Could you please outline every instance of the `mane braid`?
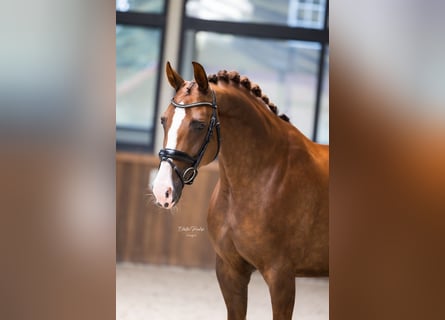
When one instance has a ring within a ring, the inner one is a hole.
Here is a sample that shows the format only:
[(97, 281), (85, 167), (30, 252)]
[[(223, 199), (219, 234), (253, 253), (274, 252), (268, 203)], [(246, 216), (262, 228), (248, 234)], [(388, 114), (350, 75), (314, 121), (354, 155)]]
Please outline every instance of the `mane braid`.
[(274, 103), (270, 101), (267, 95), (263, 94), (261, 88), (256, 84), (252, 84), (248, 77), (242, 76), (236, 71), (232, 71), (228, 72), (227, 70), (221, 70), (216, 74), (210, 74), (207, 76), (210, 83), (218, 84), (218, 81), (229, 83), (231, 82), (236, 86), (240, 85), (251, 92), (254, 96), (262, 100), (268, 107), (272, 112), (284, 121), (289, 122), (289, 117), (284, 114), (278, 114), (278, 107)]

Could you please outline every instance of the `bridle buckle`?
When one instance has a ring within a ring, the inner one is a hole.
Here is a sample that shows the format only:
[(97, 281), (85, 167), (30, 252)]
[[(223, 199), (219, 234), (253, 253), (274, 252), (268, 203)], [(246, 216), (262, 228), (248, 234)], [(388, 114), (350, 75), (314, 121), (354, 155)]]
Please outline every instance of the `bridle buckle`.
[(193, 182), (198, 173), (197, 169), (196, 169), (193, 167), (188, 167), (184, 172), (182, 176), (183, 182), (185, 184), (191, 185)]

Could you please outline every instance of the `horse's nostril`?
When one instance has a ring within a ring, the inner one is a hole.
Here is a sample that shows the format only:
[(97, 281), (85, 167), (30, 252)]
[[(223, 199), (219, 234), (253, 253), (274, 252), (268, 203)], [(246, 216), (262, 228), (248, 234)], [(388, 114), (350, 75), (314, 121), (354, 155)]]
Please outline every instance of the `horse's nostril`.
[(164, 207), (166, 208), (170, 205), (167, 203), (168, 202), (164, 203)]
[(165, 193), (165, 197), (168, 198), (169, 198), (169, 191), (168, 189)]

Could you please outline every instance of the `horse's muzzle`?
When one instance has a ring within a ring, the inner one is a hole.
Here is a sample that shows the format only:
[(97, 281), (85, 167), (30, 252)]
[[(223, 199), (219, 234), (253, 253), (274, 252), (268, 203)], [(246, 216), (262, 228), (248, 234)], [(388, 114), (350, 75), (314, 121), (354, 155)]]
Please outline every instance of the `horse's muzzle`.
[(158, 172), (154, 180), (152, 189), (154, 195), (156, 199), (156, 204), (161, 207), (166, 209), (170, 209), (175, 206), (178, 202), (182, 194), (183, 184), (177, 176), (172, 170), (171, 166), (165, 162), (161, 162)]

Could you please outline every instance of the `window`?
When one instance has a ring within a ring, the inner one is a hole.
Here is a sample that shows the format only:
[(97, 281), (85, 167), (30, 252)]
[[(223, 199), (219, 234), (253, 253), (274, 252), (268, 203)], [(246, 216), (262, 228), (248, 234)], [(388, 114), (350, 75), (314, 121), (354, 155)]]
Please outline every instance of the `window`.
[(322, 29), (324, 26), (324, 20), (326, 4), (326, 0), (289, 0), (288, 25), (309, 28)]
[[(300, 41), (275, 40), (200, 31), (195, 33), (190, 32), (186, 39), (194, 37), (193, 56), (184, 60), (188, 61), (195, 60), (204, 65), (208, 73), (215, 73), (221, 69), (234, 70), (239, 71), (241, 75), (245, 75), (260, 86), (262, 90), (279, 108), (279, 113), (284, 113), (290, 117), (293, 124), (309, 137), (313, 136), (313, 127), (314, 109), (316, 94), (318, 58), (321, 46), (317, 43), (311, 43)], [(193, 76), (191, 64), (184, 63), (183, 73), (188, 79)], [(184, 52), (186, 56), (191, 54)]]
[(246, 22), (262, 23), (284, 25), (296, 27), (300, 27), (322, 29), (324, 26), (324, 16), (326, 4), (326, 0), (276, 0), (272, 1), (268, 0), (188, 0), (186, 7), (186, 16), (207, 20)]
[[(280, 112), (288, 115), (292, 123), (311, 139), (325, 143), (329, 143), (329, 82), (328, 77), (329, 57), (328, 2), (324, 0), (174, 0), (121, 0), (116, 0), (116, 102), (117, 148), (142, 150), (154, 153), (155, 144), (163, 139), (155, 136), (159, 115), (166, 106), (159, 106), (160, 83), (166, 82), (163, 61), (164, 40), (166, 28), (179, 30), (179, 51), (177, 55), (168, 54), (168, 60), (178, 62), (179, 69), (186, 80), (192, 78), (191, 60), (199, 61), (210, 74), (222, 69), (236, 70), (260, 85), (263, 91), (278, 107)], [(166, 18), (169, 7), (177, 18), (169, 22)]]
[(163, 13), (164, 9), (164, 0), (116, 0), (116, 11), (125, 12), (129, 11), (134, 12), (144, 12), (159, 13)]
[(165, 3), (161, 0), (116, 0), (116, 7), (116, 124), (117, 148), (138, 149), (152, 152), (154, 144), (155, 120), (157, 113), (157, 94), (159, 87), (160, 64), (163, 38), (163, 30), (165, 26)]
[(292, 123), (307, 136), (316, 141), (329, 143), (328, 124), (328, 63), (328, 30), (325, 24), (328, 15), (326, 0), (279, 0), (275, 1), (253, 0), (187, 0), (185, 11), (181, 63), (183, 76), (190, 79), (193, 75), (190, 61), (196, 60), (203, 64), (209, 73), (223, 69), (239, 71), (261, 86), (263, 92), (278, 106), (280, 112), (288, 115)]

